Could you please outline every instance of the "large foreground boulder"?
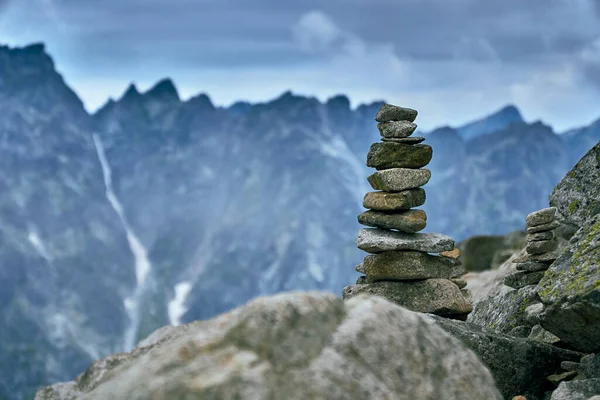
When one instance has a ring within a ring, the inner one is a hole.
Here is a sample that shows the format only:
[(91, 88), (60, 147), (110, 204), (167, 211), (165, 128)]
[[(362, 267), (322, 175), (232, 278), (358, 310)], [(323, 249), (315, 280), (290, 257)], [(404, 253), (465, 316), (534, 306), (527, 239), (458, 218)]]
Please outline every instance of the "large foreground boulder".
[(540, 323), (544, 329), (548, 330), (575, 349), (586, 352), (595, 352), (600, 351), (600, 215), (596, 215), (585, 222), (583, 227), (579, 229), (571, 239), (566, 249), (552, 265), (539, 283), (539, 297), (546, 307), (540, 317)]
[(502, 399), (490, 373), (471, 351), (425, 316), (402, 308), (378, 297), (359, 296), (345, 302), (331, 294), (298, 292), (259, 298), (233, 311), (208, 321), (201, 321), (174, 328), (165, 328), (154, 333), (130, 353), (113, 355), (97, 362), (73, 382), (41, 389), (36, 396), (36, 400), (63, 400), (79, 398), (86, 400), (187, 399), (421, 399)]
[(554, 388), (546, 378), (551, 375), (561, 372), (561, 362), (566, 361), (577, 362), (583, 354), (531, 340), (483, 331), (477, 326), (471, 323), (446, 319), (432, 314), (429, 318), (436, 321), (443, 329), (462, 341), (464, 345), (475, 352), (479, 358), (493, 374), (498, 388), (506, 400), (518, 395), (523, 395), (527, 398), (543, 398), (544, 393)]

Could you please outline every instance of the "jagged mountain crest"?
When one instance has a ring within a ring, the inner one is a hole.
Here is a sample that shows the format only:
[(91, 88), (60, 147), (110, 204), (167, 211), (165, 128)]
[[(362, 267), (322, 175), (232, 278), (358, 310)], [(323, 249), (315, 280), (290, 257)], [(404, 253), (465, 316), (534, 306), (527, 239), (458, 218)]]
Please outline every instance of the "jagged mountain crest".
[(485, 117), (457, 128), (456, 129), (461, 137), (466, 140), (469, 140), (480, 135), (487, 134), (502, 130), (510, 125), (510, 124), (524, 122), (521, 114), (517, 107), (513, 105), (508, 105)]

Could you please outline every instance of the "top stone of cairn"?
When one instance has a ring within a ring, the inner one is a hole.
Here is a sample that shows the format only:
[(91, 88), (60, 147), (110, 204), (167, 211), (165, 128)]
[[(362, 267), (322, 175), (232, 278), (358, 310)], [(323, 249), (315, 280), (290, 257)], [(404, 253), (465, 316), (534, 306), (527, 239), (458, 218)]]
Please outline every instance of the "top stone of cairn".
[(407, 121), (412, 122), (416, 119), (418, 112), (413, 109), (400, 107), (389, 104), (383, 104), (375, 116), (375, 120), (378, 122), (401, 121)]
[(546, 224), (551, 223), (555, 221), (556, 207), (550, 207), (537, 211), (533, 212), (526, 216), (526, 225), (528, 228), (542, 225)]

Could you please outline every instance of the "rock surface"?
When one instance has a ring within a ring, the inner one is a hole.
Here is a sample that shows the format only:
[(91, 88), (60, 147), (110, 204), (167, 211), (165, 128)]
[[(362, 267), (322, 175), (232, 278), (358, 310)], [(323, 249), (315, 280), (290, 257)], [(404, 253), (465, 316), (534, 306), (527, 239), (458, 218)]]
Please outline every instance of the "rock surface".
[(544, 384), (547, 376), (561, 372), (561, 361), (577, 361), (582, 354), (522, 338), (517, 338), (504, 335), (481, 331), (479, 327), (470, 323), (442, 318), (435, 316), (429, 316), (434, 320), (445, 330), (462, 341), (465, 345), (476, 353), (481, 361), (487, 366), (494, 376), (497, 387), (502, 393), (504, 399), (509, 399), (518, 395), (523, 395), (527, 398), (542, 398), (546, 388)]
[(541, 262), (544, 263), (553, 262), (560, 256), (561, 252), (557, 250), (537, 255), (529, 254), (525, 254), (514, 259), (514, 263), (519, 263), (531, 261)]
[(527, 227), (532, 227), (547, 224), (553, 222), (555, 219), (556, 211), (556, 207), (551, 207), (543, 209), (531, 213), (526, 216), (526, 223)]
[(367, 178), (372, 188), (376, 190), (381, 190), (391, 192), (399, 192), (420, 187), (426, 184), (431, 177), (431, 171), (427, 169), (417, 169), (396, 168), (378, 171)]
[(356, 243), (358, 248), (370, 253), (379, 253), (388, 251), (409, 250), (431, 253), (439, 253), (445, 251), (451, 251), (454, 247), (454, 240), (450, 237), (442, 234), (430, 233), (415, 233), (411, 234), (407, 233), (390, 231), (374, 228), (364, 228), (359, 231)]
[(504, 284), (515, 289), (519, 289), (529, 285), (536, 285), (543, 278), (545, 271), (531, 272), (523, 271), (519, 271), (514, 274), (504, 277)]
[(427, 280), (408, 282), (380, 282), (357, 285), (346, 286), (343, 291), (343, 299), (349, 299), (362, 294), (374, 295), (383, 297), (401, 306), (417, 312), (429, 313), (446, 316), (456, 316), (466, 314), (472, 311), (472, 307), (469, 301), (463, 295), (455, 284), (448, 280), (444, 279), (427, 279)]
[(596, 379), (575, 380), (567, 382), (561, 382), (556, 390), (552, 393), (551, 400), (590, 400), (591, 397), (595, 395), (600, 395), (600, 378)]
[(461, 252), (461, 256), (460, 258), (467, 271), (479, 271), (486, 270), (491, 268), (493, 258), (495, 253), (500, 250), (506, 248), (505, 237), (498, 235), (477, 235), (460, 242), (458, 246)]
[(390, 142), (380, 142), (372, 144), (368, 153), (366, 166), (378, 169), (404, 168), (417, 169), (426, 166), (431, 161), (433, 152), (431, 146), (420, 144), (415, 145)]
[(382, 137), (387, 138), (404, 138), (408, 137), (413, 134), (417, 127), (417, 125), (412, 122), (404, 120), (398, 121), (382, 122), (377, 124), (377, 127)]
[(415, 109), (401, 107), (389, 104), (384, 104), (378, 111), (375, 118), (376, 122), (402, 121), (412, 122), (417, 118), (418, 113)]
[(571, 239), (566, 249), (548, 270), (539, 284), (540, 288), (539, 296), (545, 305), (545, 310), (541, 317), (541, 325), (547, 330), (551, 332), (576, 349), (587, 352), (600, 351), (600, 215), (596, 215), (584, 224)]
[(578, 228), (582, 226), (586, 220), (596, 214), (600, 213), (600, 178), (600, 142), (587, 152), (587, 153), (564, 177), (555, 188), (550, 196), (550, 205), (557, 208), (557, 218), (564, 223)]
[(208, 321), (201, 321), (168, 330), (127, 354), (112, 356), (94, 365), (72, 383), (57, 385), (39, 390), (35, 400), (61, 400), (78, 398), (90, 400), (192, 399), (257, 399), (278, 398), (301, 399), (383, 399), (502, 399), (491, 375), (472, 352), (425, 317), (396, 306), (383, 299), (361, 297), (344, 302), (330, 294), (297, 292), (257, 299), (238, 309)]
[(531, 331), (532, 325), (528, 320), (527, 310), (533, 305), (540, 304), (537, 295), (537, 288), (533, 286), (529, 286), (516, 290), (511, 290), (493, 297), (488, 298), (479, 302), (475, 305), (474, 310), (468, 317), (467, 321), (475, 324), (485, 331), (495, 333), (508, 334), (516, 328), (524, 327)]
[(358, 222), (363, 225), (386, 229), (395, 229), (403, 232), (414, 233), (421, 231), (426, 227), (427, 218), (425, 212), (421, 210), (410, 210), (398, 212), (385, 212), (368, 210), (362, 213), (358, 216)]
[(364, 208), (382, 211), (386, 211), (407, 210), (411, 208), (420, 206), (424, 204), (426, 200), (426, 194), (424, 189), (419, 188), (394, 193), (382, 192), (367, 192), (362, 203)]
[(419, 279), (440, 278), (449, 279), (454, 276), (454, 263), (446, 258), (413, 251), (391, 251), (373, 255), (369, 255), (365, 257), (360, 267), (357, 271), (366, 275), (369, 282), (373, 282), (381, 280), (412, 280)]

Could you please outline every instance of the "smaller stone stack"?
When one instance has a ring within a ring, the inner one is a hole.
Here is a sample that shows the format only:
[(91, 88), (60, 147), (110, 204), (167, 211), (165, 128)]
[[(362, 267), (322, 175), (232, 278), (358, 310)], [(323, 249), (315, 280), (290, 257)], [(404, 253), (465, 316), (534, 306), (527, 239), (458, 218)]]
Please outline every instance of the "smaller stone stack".
[(516, 268), (517, 272), (504, 278), (504, 284), (515, 289), (519, 289), (528, 285), (534, 285), (540, 282), (545, 272), (549, 267), (558, 257), (558, 241), (555, 234), (555, 229), (561, 225), (556, 219), (556, 207), (549, 207), (529, 214), (526, 218), (527, 236), (526, 255), (516, 258), (513, 262), (517, 264)]
[(367, 210), (358, 216), (358, 223), (374, 228), (360, 229), (356, 247), (369, 253), (355, 270), (363, 274), (355, 284), (344, 288), (343, 297), (347, 299), (362, 293), (383, 297), (413, 311), (435, 314), (451, 318), (464, 319), (472, 310), (469, 291), (465, 289), (466, 282), (458, 277), (464, 273), (457, 258), (461, 254), (454, 246), (454, 240), (446, 235), (431, 233), (417, 233), (425, 228), (427, 219), (425, 212), (414, 208), (423, 205), (426, 199), (425, 191), (421, 187), (427, 183), (431, 176), (430, 170), (424, 168), (432, 159), (432, 147), (422, 144), (424, 137), (411, 137), (417, 126), (413, 122), (418, 114), (416, 110), (384, 104), (375, 117), (383, 141), (372, 144), (367, 157), (367, 165), (378, 170), (367, 179), (375, 191), (365, 194), (363, 205)]

